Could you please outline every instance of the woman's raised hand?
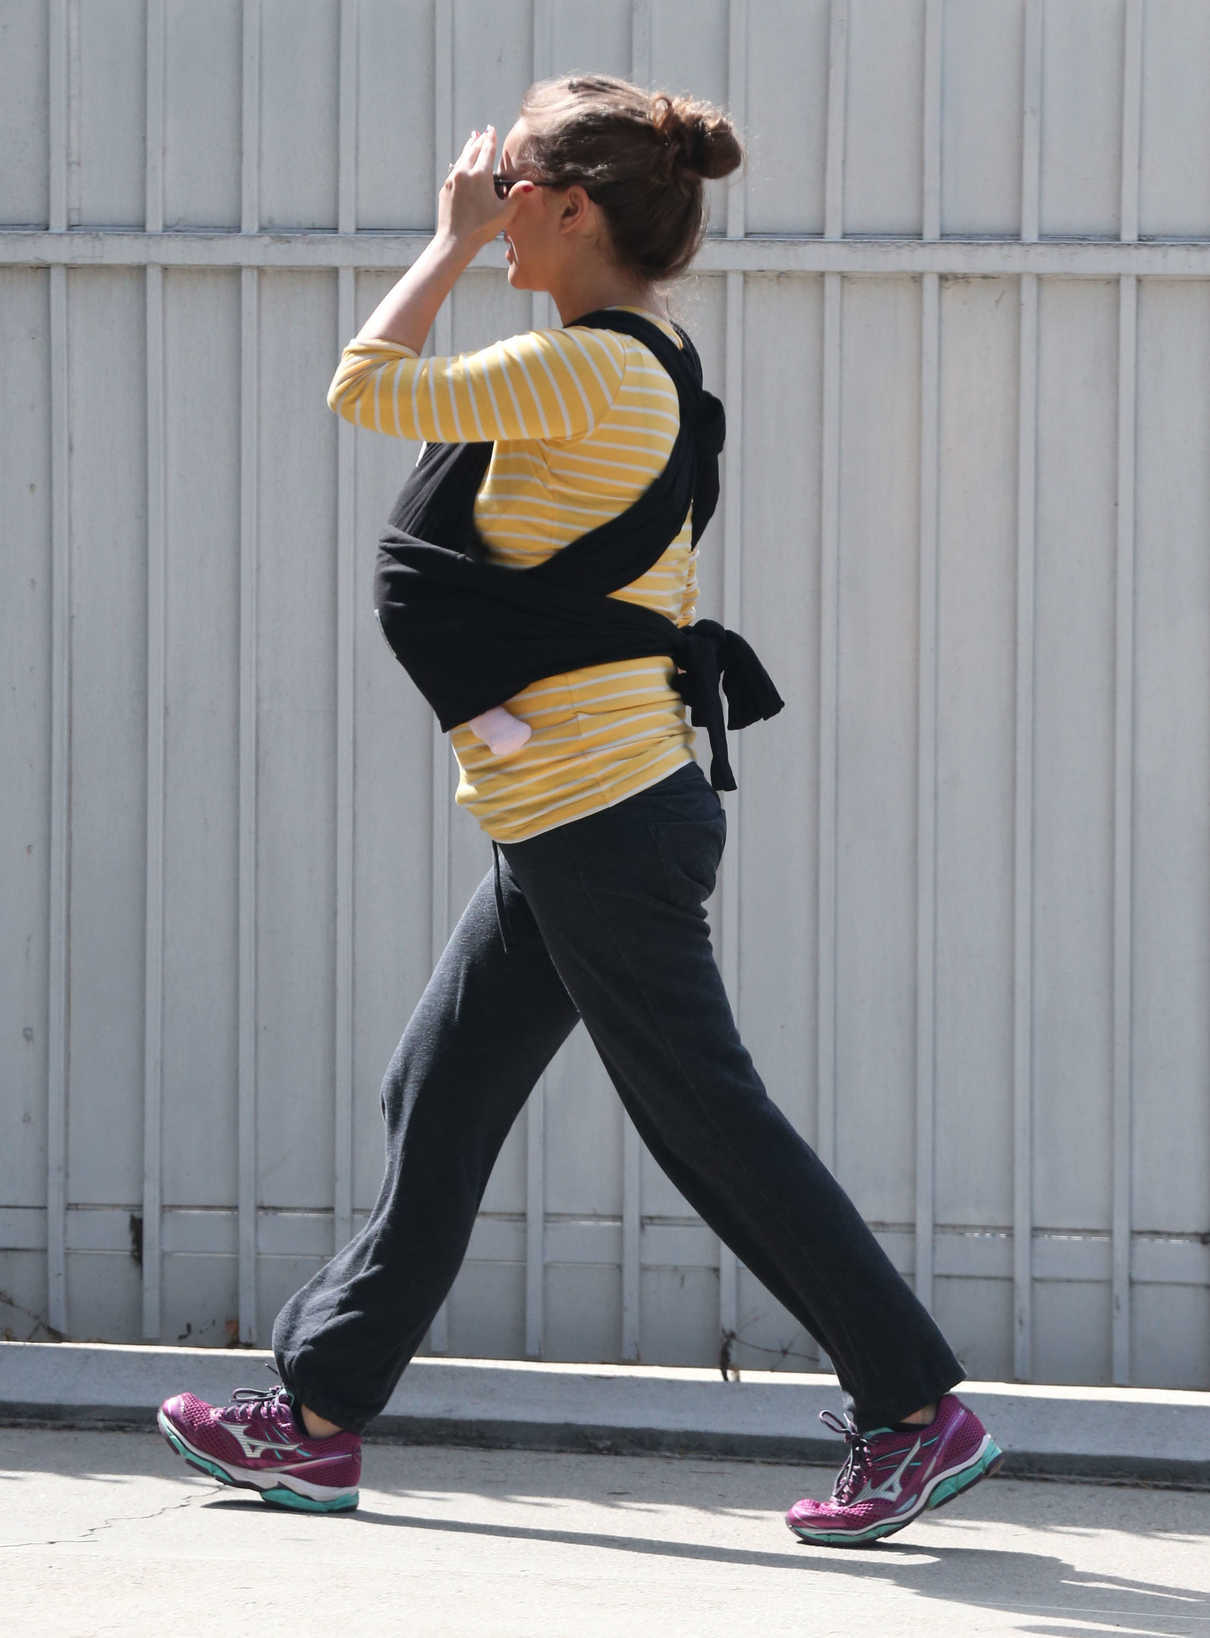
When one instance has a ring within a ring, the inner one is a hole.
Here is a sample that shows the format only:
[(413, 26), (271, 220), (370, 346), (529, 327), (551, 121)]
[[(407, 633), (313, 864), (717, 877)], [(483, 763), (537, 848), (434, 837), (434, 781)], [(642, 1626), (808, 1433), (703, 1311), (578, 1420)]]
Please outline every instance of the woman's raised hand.
[(472, 132), (460, 154), (452, 165), (439, 193), (437, 227), (438, 233), (457, 241), (484, 244), (507, 227), (523, 198), (534, 191), (532, 182), (518, 182), (510, 189), (508, 197), (502, 201), (496, 194), (493, 176), (497, 139), (494, 127), (489, 126), (484, 132)]

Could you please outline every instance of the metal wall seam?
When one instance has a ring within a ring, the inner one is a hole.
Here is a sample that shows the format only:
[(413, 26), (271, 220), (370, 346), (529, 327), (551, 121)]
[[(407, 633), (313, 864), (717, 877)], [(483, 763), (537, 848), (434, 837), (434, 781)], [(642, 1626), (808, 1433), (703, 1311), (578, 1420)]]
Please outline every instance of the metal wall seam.
[(49, 203), (48, 226), (51, 232), (64, 232), (68, 224), (68, 150), (70, 121), (69, 104), (72, 93), (69, 50), (69, 33), (67, 11), (68, 0), (48, 0), (48, 107)]
[(1137, 243), (1139, 236), (1140, 206), (1143, 23), (1142, 0), (1126, 0), (1123, 45), (1123, 105), (1122, 122), (1120, 239), (1126, 243)]
[(69, 443), (66, 268), (57, 266), (50, 271), (49, 309), (51, 408), (51, 701), (48, 978), (47, 1027), (48, 1052), (46, 1237), (47, 1245), (47, 1311), (50, 1328), (65, 1335), (69, 1332), (66, 1281), (67, 1139), (70, 913), (71, 685), (71, 589)]
[[(694, 265), (699, 274), (743, 273), (919, 276), (1016, 278), (1025, 274), (1100, 279), (1124, 277), (1206, 280), (1210, 277), (1210, 239), (1149, 239), (1137, 243), (1052, 236), (1032, 244), (1013, 239), (980, 240), (951, 237), (934, 244), (915, 238), (828, 240), (824, 238), (749, 234), (743, 241), (708, 235)], [(431, 230), (376, 231), (343, 238), (333, 232), (281, 231), (243, 234), (220, 230), (183, 230), (151, 235), (127, 229), (80, 230), (67, 234), (24, 228), (0, 228), (0, 266), (141, 268), (153, 263), (167, 267), (333, 271), (346, 265), (356, 270), (394, 272), (414, 260), (431, 236)], [(503, 271), (506, 249), (497, 239), (479, 252), (476, 271)]]
[(1027, 274), (1021, 279), (1019, 352), (1016, 685), (1014, 849), (1013, 1122), (1014, 1373), (1017, 1380), (1031, 1380), (1033, 1285), (1033, 1120), (1033, 894), (1035, 615), (1038, 387), (1038, 280)]
[[(152, 264), (145, 269), (146, 349), (147, 505), (146, 857), (145, 868), (142, 1252), (142, 1327), (144, 1340), (159, 1341), (161, 1325), (162, 1271), (161, 1246), (162, 1206), (165, 787), (165, 730), (167, 710), (166, 468), (163, 268)], [(148, 232), (162, 232), (165, 40), (164, 0), (148, 0), (146, 43), (145, 227)]]
[(1041, 109), (1043, 77), (1044, 0), (1026, 0), (1023, 65), (1022, 172), (1021, 238), (1024, 243), (1035, 243), (1039, 240), (1040, 222), (1041, 152)]
[[(338, 1250), (352, 1237), (353, 1143), (353, 1051), (355, 794), (356, 540), (356, 452), (354, 427), (342, 417), (337, 424), (336, 700), (336, 900), (334, 998), (333, 1157), (333, 1249)], [(340, 0), (338, 232), (343, 235), (356, 233), (359, 0)], [(336, 352), (340, 350), (356, 329), (356, 272), (350, 267), (338, 269)]]
[[(621, 1229), (622, 1241), (620, 1358), (627, 1363), (641, 1359), (641, 1247), (642, 1225), (641, 1202), (641, 1144), (637, 1130), (619, 1104), (619, 1118), (622, 1122), (622, 1198)], [(649, 86), (652, 79), (652, 24), (650, 0), (633, 0), (631, 12), (631, 73), (633, 81), (640, 86)]]
[(1132, 1143), (1133, 1134), (1132, 1015), (1133, 788), (1134, 766), (1134, 627), (1138, 281), (1128, 276), (1120, 281), (1118, 416), (1118, 487), (1116, 565), (1116, 622), (1114, 779), (1113, 1000), (1112, 1358), (1114, 1384), (1131, 1384)]
[(942, 59), (944, 16), (944, 0), (926, 0), (923, 99), (922, 208), (922, 240), (937, 241), (941, 235), (942, 83)]
[(817, 979), (817, 1149), (823, 1164), (834, 1170), (836, 1157), (837, 1073), (836, 1023), (837, 979), (839, 660), (839, 566), (843, 280), (840, 274), (827, 274), (824, 279), (819, 621), (818, 920)]
[[(71, 657), (70, 438), (67, 312), (67, 266), (57, 264), (49, 273), (51, 528), (50, 824), (48, 858), (48, 928), (47, 1027), (48, 1050), (46, 1239), (47, 1243), (47, 1311), (50, 1328), (66, 1336), (68, 1329), (66, 1262), (68, 1046), (69, 1014), (71, 732)], [(49, 227), (57, 233), (67, 229), (70, 105), (76, 90), (71, 69), (67, 0), (51, 0), (49, 23)]]
[[(1033, 895), (1035, 612), (1038, 394), (1038, 278), (1026, 272), (1020, 282), (1018, 437), (1016, 679), (1014, 854), (1013, 1116), (1014, 1374), (1018, 1380), (1030, 1380), (1033, 1349), (1033, 953), (1034, 919)], [(1044, 0), (1026, 0), (1023, 76), (1022, 171), (1022, 240), (1030, 244), (1039, 240), (1040, 216)]]
[(933, 1306), (934, 1246), (935, 1220), (936, 1005), (938, 769), (938, 602), (939, 592), (940, 282), (937, 274), (925, 274), (922, 285), (921, 402), (920, 438), (917, 839), (916, 1070), (915, 1293), (927, 1309)]
[[(544, 1072), (526, 1103), (525, 1224), (525, 1350), (528, 1358), (542, 1359), (544, 1350), (545, 1245), (545, 1109), (547, 1078)], [(552, 0), (532, 0), (532, 77), (536, 83), (551, 74), (553, 15)], [(531, 297), (531, 320), (534, 330), (553, 326), (549, 296), (536, 290)]]
[(824, 239), (839, 240), (844, 234), (844, 178), (846, 127), (849, 29), (849, 0), (832, 0), (830, 12), (825, 177)]
[[(449, 742), (434, 717), (431, 733), (431, 781), (430, 798), (432, 837), (431, 960), (435, 968), (449, 936), (451, 883), (449, 789)], [(449, 166), (459, 150), (454, 140), (454, 0), (435, 0), (434, 119), (434, 198), (444, 182)], [(437, 357), (453, 353), (452, 297), (443, 302), (433, 325), (433, 351)], [(443, 1302), (434, 1316), (429, 1333), (429, 1350), (435, 1353), (448, 1352), (448, 1307)]]
[(633, 82), (643, 87), (650, 86), (653, 72), (652, 51), (652, 0), (631, 0), (631, 70)]
[[(726, 274), (725, 366), (723, 394), (728, 416), (728, 449), (724, 468), (722, 624), (729, 629), (739, 629), (742, 621), (743, 510), (745, 311), (745, 274), (735, 271)], [(729, 752), (739, 788), (729, 800), (731, 843), (721, 878), (720, 906), (721, 912), (720, 966), (725, 989), (742, 1028), (740, 944), (742, 801), (742, 748), (737, 740)], [(748, 0), (730, 0), (728, 19), (728, 101), (730, 114), (742, 131), (747, 118)], [(738, 1332), (738, 1264), (733, 1250), (719, 1243), (719, 1323), (723, 1336)], [(732, 240), (742, 240), (746, 230), (746, 174), (742, 171), (728, 185), (726, 236)]]
[[(257, 1342), (258, 1169), (257, 1164), (257, 939), (258, 585), (259, 413), (259, 273), (254, 266), (241, 269), (240, 494), (239, 753), (238, 790), (238, 1313), (240, 1342)], [(241, 233), (257, 233), (259, 228), (261, 0), (244, 0), (242, 54)]]
[(261, 89), (260, 84), (261, 40), (261, 0), (243, 0), (242, 21), (241, 154), (241, 234), (251, 234), (259, 231)]
[[(1132, 1007), (1133, 985), (1133, 825), (1135, 647), (1134, 622), (1136, 526), (1138, 279), (1127, 275), (1119, 281), (1118, 442), (1115, 643), (1113, 979), (1112, 1368), (1115, 1385), (1132, 1383), (1132, 1146), (1133, 1138)], [(1142, 0), (1128, 0), (1124, 20), (1122, 149), (1121, 238), (1136, 242), (1139, 234), (1142, 71)]]
[[(836, 1056), (838, 845), (839, 638), (839, 587), (843, 275), (831, 271), (824, 276), (820, 494), (819, 691), (817, 1013), (817, 1152), (828, 1169), (835, 1168), (837, 1111)], [(849, 31), (849, 0), (832, 0), (830, 15), (825, 176), (825, 239), (841, 239), (844, 225), (844, 160)]]

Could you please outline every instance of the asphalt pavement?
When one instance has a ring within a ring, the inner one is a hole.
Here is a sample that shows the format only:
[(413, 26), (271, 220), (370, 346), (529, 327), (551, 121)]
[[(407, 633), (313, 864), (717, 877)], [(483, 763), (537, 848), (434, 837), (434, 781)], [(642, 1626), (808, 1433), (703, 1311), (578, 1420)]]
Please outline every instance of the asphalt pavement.
[(1043, 1634), (1210, 1635), (1210, 1492), (996, 1477), (894, 1537), (865, 1549), (818, 1549), (795, 1542), (781, 1516), (798, 1495), (828, 1493), (834, 1470), (692, 1456), (617, 1455), (366, 1443), (361, 1508), (350, 1515), (315, 1516), (272, 1510), (247, 1492), (222, 1488), (190, 1470), (155, 1432), (0, 1426), (0, 1558), (4, 1630), (68, 1638), (234, 1635), (266, 1630), (290, 1638), (355, 1634), (503, 1638), (646, 1638), (774, 1638), (778, 1635)]

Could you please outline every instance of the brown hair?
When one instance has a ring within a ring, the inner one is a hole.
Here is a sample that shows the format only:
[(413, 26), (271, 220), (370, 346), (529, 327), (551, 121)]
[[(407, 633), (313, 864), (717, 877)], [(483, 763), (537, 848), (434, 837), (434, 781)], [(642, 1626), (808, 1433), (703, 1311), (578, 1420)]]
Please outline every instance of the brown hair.
[(654, 282), (673, 278), (687, 268), (701, 244), (707, 219), (702, 178), (722, 178), (739, 167), (744, 154), (728, 117), (712, 105), (682, 96), (648, 92), (621, 79), (598, 75), (578, 75), (536, 83), (522, 98), (521, 111), (531, 132), (524, 154), (546, 180), (558, 186), (582, 185), (604, 214), (617, 261)]

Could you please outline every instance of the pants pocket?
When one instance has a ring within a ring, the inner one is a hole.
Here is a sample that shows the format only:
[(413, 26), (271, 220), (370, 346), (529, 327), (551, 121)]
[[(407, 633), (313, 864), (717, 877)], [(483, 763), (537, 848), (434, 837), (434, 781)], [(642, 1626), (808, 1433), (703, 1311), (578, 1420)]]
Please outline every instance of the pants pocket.
[(670, 901), (686, 909), (696, 910), (713, 894), (726, 838), (726, 819), (720, 808), (714, 817), (696, 820), (649, 821), (649, 829), (665, 892)]

